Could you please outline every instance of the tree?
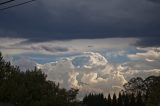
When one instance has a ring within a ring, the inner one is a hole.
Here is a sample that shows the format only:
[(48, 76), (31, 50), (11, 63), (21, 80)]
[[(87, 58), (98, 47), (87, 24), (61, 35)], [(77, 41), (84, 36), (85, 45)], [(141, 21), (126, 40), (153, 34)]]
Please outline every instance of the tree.
[(129, 94), (133, 94), (131, 93), (138, 94), (140, 91), (142, 94), (146, 94), (147, 88), (145, 81), (141, 78), (139, 77), (135, 78), (133, 78), (128, 81), (128, 83), (124, 84), (124, 88), (126, 93)]
[(107, 102), (107, 106), (111, 106), (112, 102), (111, 96), (112, 95), (108, 94)]
[(17, 67), (11, 65), (10, 62), (5, 62), (0, 52), (0, 102), (12, 104), (16, 106), (77, 106), (78, 104), (78, 102), (76, 100), (76, 95), (78, 94), (78, 90), (76, 89), (72, 89), (68, 90), (59, 87), (59, 84), (55, 84), (54, 82), (46, 80), (46, 78), (47, 76), (40, 70), (36, 68), (33, 70), (28, 70), (24, 72), (20, 71), (21, 70)]
[(114, 92), (112, 102), (112, 106), (117, 106), (117, 98), (115, 93)]
[(121, 93), (119, 92), (118, 100), (117, 101), (117, 105), (119, 106), (123, 106), (123, 102)]
[(136, 97), (136, 106), (145, 106), (141, 92), (139, 92)]
[[(83, 99), (83, 104), (86, 106), (106, 106), (106, 102), (107, 104), (106, 100), (106, 99), (103, 94), (88, 94), (90, 95), (86, 95)], [(109, 105), (107, 105), (107, 106), (108, 106)]]
[(135, 78), (132, 78), (129, 82), (124, 85), (125, 91), (128, 94), (134, 93), (132, 94), (136, 95), (136, 99), (138, 99), (138, 101), (142, 101), (140, 99), (140, 95), (143, 103), (143, 104), (140, 105), (148, 104), (146, 105), (151, 106), (156, 106), (160, 104), (160, 97), (159, 99), (160, 95), (160, 76), (151, 76), (147, 77), (147, 78), (143, 80), (143, 79), (139, 77)]
[(136, 106), (136, 101), (135, 96), (132, 92), (130, 99), (130, 104), (129, 102), (130, 106)]
[(155, 77), (151, 76), (153, 77), (149, 77), (149, 78), (145, 80), (151, 79), (153, 79), (149, 81), (152, 82), (148, 85), (150, 85), (149, 89), (148, 93), (149, 91), (148, 97), (147, 106), (159, 106), (160, 104), (160, 76)]

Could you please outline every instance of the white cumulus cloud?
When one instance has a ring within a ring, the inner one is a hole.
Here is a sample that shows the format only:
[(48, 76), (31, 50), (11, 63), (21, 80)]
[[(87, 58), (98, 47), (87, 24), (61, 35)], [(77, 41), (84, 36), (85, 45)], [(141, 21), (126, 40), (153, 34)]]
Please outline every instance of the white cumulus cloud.
[(98, 53), (89, 52), (85, 52), (81, 55), (79, 55), (69, 58), (65, 59), (55, 62), (53, 62), (41, 65), (39, 63), (38, 67), (42, 69), (48, 76), (48, 80), (59, 82), (62, 87), (68, 88), (75, 87), (73, 88), (78, 88), (80, 91), (80, 95), (85, 94), (91, 92), (101, 92), (105, 94), (110, 93), (116, 92), (117, 94), (122, 88), (124, 83), (126, 83), (126, 81), (123, 75), (118, 72), (117, 70), (113, 70), (113, 66), (109, 64), (105, 57)]

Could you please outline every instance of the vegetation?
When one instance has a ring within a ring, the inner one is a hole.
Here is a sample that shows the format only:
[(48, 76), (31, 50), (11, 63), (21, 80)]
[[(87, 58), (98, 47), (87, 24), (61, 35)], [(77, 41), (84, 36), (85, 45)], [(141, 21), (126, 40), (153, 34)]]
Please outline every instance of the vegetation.
[(77, 106), (76, 96), (78, 92), (78, 90), (77, 89), (73, 89), (67, 90), (59, 87), (59, 85), (54, 83), (55, 82), (47, 81), (46, 78), (47, 76), (40, 70), (36, 68), (33, 70), (28, 70), (25, 72), (20, 71), (18, 67), (10, 66), (12, 65), (8, 62), (6, 62), (4, 61), (2, 56), (0, 54), (0, 102), (14, 104), (12, 105), (19, 106)]
[(59, 84), (55, 84), (54, 82), (46, 80), (46, 75), (40, 70), (36, 68), (33, 70), (28, 70), (24, 72), (22, 71), (17, 67), (11, 65), (10, 62), (5, 62), (1, 54), (0, 55), (0, 104), (3, 103), (11, 104), (14, 106), (159, 106), (160, 104), (160, 76), (151, 76), (143, 80), (141, 77), (133, 78), (124, 85), (124, 91), (120, 92), (118, 96), (117, 97), (115, 93), (112, 97), (109, 93), (107, 98), (102, 94), (91, 94), (87, 95), (84, 97), (82, 102), (79, 102), (76, 98), (78, 91), (77, 89), (72, 89), (68, 90), (59, 87)]
[(151, 76), (143, 80), (143, 79), (139, 77), (135, 78), (133, 78), (124, 85), (124, 91), (120, 92), (118, 96), (116, 96), (115, 94), (111, 97), (109, 93), (108, 98), (106, 98), (102, 95), (104, 94), (90, 94), (84, 97), (83, 102), (86, 106), (159, 106), (160, 104), (160, 76)]
[(89, 106), (145, 106), (145, 104), (143, 100), (142, 101), (142, 96), (140, 92), (136, 97), (134, 94), (129, 95), (129, 94), (122, 93), (122, 95), (120, 92), (118, 97), (114, 94), (112, 97), (112, 99), (109, 93), (108, 98), (106, 98), (102, 95), (104, 94), (90, 94), (84, 97), (83, 102), (84, 105)]
[(159, 106), (160, 104), (160, 76), (151, 76), (149, 77), (144, 80), (143, 79), (138, 77), (139, 78), (132, 78), (128, 83), (124, 85), (125, 91), (125, 92), (129, 94), (132, 93), (136, 94), (140, 92), (142, 94), (142, 98), (145, 102), (146, 106)]

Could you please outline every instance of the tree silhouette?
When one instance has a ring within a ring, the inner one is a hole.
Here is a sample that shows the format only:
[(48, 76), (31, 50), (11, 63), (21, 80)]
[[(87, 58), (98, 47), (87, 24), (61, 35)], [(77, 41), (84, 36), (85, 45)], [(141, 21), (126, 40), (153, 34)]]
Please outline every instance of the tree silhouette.
[(106, 99), (103, 94), (88, 94), (90, 95), (86, 95), (83, 99), (83, 104), (86, 106), (106, 106), (107, 101), (106, 100)]
[(144, 94), (146, 94), (147, 88), (145, 82), (142, 78), (138, 77), (137, 78), (133, 78), (128, 81), (128, 83), (124, 84), (124, 87), (127, 94), (133, 94), (131, 93), (138, 94), (140, 92)]
[(117, 103), (118, 106), (123, 106), (123, 102), (121, 93), (119, 93)]
[(149, 84), (149, 88), (147, 98), (147, 106), (159, 106), (160, 104), (160, 76), (156, 77), (154, 76), (150, 76), (152, 77), (149, 77), (145, 80), (150, 80), (146, 82), (149, 82), (148, 86)]
[(135, 96), (132, 92), (130, 99), (130, 106), (135, 106), (136, 105), (136, 101)]
[(143, 80), (143, 79), (139, 77), (135, 78), (132, 78), (129, 82), (124, 85), (125, 91), (125, 92), (129, 94), (134, 93), (132, 94), (136, 95), (136, 99), (138, 103), (136, 104), (139, 104), (143, 106), (145, 104), (147, 104), (149, 106), (156, 106), (160, 104), (159, 100), (160, 102), (159, 96), (160, 98), (160, 76), (151, 76), (147, 77), (147, 78)]
[(5, 62), (1, 54), (0, 55), (0, 102), (14, 104), (12, 105), (19, 106), (77, 106), (78, 104), (78, 102), (76, 100), (76, 95), (78, 94), (78, 90), (76, 89), (72, 89), (68, 90), (59, 87), (59, 84), (55, 84), (54, 82), (46, 80), (46, 78), (47, 76), (40, 70), (36, 68), (33, 70), (28, 70), (24, 72), (20, 71), (21, 70), (17, 67), (11, 65), (10, 62)]
[(111, 96), (112, 95), (108, 94), (107, 103), (108, 106), (111, 106), (112, 102)]
[(141, 92), (139, 92), (136, 98), (137, 100), (136, 101), (136, 105), (139, 106), (145, 106), (142, 95), (141, 96)]
[(115, 93), (114, 92), (112, 102), (112, 106), (117, 106), (117, 98)]

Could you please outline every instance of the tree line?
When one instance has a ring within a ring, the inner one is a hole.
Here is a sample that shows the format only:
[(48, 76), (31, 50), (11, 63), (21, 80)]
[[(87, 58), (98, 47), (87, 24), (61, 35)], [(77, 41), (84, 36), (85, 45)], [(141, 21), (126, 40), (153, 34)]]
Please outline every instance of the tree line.
[(146, 106), (145, 104), (145, 100), (144, 102), (143, 97), (141, 93), (139, 93), (136, 95), (132, 94), (134, 93), (130, 94), (120, 93), (119, 94), (117, 97), (116, 94), (113, 94), (112, 98), (110, 94), (109, 93), (107, 99), (106, 96), (105, 98), (103, 94), (90, 94), (86, 96), (83, 98), (83, 102), (84, 106)]
[(59, 87), (59, 84), (57, 84), (52, 81), (50, 81), (46, 80), (46, 74), (44, 74), (41, 70), (36, 68), (36, 66), (34, 70), (26, 70), (25, 72), (20, 70), (18, 66), (13, 66), (8, 62), (5, 61), (0, 52), (0, 106), (2, 102), (3, 103), (11, 104), (11, 106), (159, 106), (160, 104), (160, 76), (151, 76), (143, 80), (141, 77), (133, 78), (124, 85), (124, 90), (119, 93), (119, 95), (113, 94), (113, 96), (112, 97), (109, 93), (107, 98), (102, 94), (90, 94), (85, 96), (81, 101), (77, 99), (78, 89), (74, 89), (72, 88), (68, 90), (64, 88)]
[(113, 94), (112, 98), (110, 94), (109, 93), (107, 98), (102, 94), (92, 94), (86, 95), (83, 99), (83, 104), (86, 106), (160, 106), (160, 76), (149, 76), (149, 77), (143, 80), (143, 79), (139, 77), (135, 78), (132, 78), (128, 83), (124, 84), (124, 90), (121, 91), (117, 97), (116, 94)]

